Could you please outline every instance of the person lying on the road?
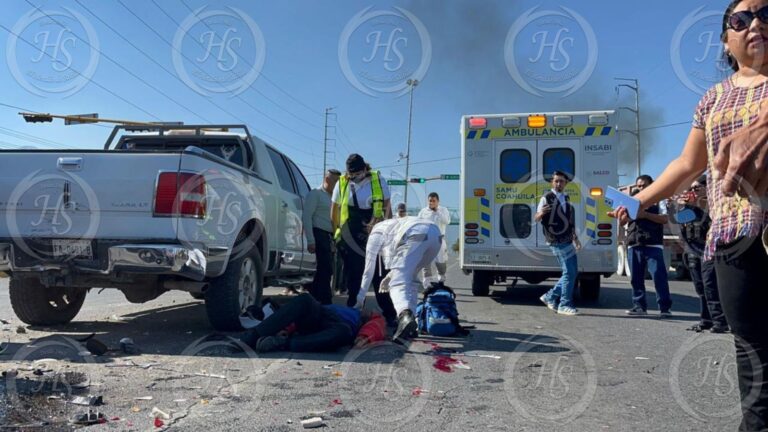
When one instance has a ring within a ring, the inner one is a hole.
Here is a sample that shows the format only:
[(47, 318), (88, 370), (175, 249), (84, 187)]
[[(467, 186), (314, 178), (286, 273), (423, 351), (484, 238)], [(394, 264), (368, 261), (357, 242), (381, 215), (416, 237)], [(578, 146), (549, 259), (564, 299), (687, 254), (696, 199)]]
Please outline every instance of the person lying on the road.
[[(337, 305), (322, 305), (310, 295), (305, 293), (298, 296), (283, 305), (274, 313), (241, 337), (241, 341), (259, 353), (275, 351), (314, 352), (333, 351), (351, 344), (361, 347), (384, 339), (383, 331), (379, 332), (378, 328), (384, 328), (384, 317), (350, 307)], [(361, 328), (362, 321), (367, 323)]]
[(393, 337), (394, 341), (415, 337), (417, 330), (415, 315), (418, 298), (418, 289), (421, 284), (418, 276), (421, 270), (430, 265), (440, 251), (443, 237), (438, 226), (429, 220), (410, 216), (402, 218), (385, 220), (376, 224), (370, 234), (366, 249), (366, 261), (361, 286), (355, 307), (359, 309), (363, 308), (365, 297), (374, 275), (377, 259), (381, 253), (386, 268), (391, 271), (381, 284), (380, 291), (388, 289), (393, 304), (398, 315), (398, 325)]

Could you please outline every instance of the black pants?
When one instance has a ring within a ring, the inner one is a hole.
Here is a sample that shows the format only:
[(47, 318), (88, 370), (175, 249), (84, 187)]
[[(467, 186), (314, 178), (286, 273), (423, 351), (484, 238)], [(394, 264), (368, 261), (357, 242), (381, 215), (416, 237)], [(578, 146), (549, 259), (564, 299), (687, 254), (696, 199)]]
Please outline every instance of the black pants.
[(768, 431), (768, 314), (765, 309), (768, 304), (768, 256), (759, 239), (743, 239), (721, 248), (716, 263), (716, 269), (721, 302), (735, 340), (737, 367), (743, 418), (739, 431)]
[(295, 352), (312, 352), (333, 351), (344, 346), (352, 344), (354, 340), (353, 332), (349, 325), (333, 311), (317, 302), (310, 294), (301, 294), (280, 307), (277, 311), (248, 332), (242, 337), (242, 341), (253, 348), (260, 337), (273, 336), (292, 324), (296, 324), (296, 333), (289, 338), (289, 350)]
[(704, 327), (710, 327), (715, 326), (723, 328), (727, 328), (728, 324), (724, 314), (720, 300), (714, 260), (704, 261), (700, 255), (693, 253), (687, 253), (686, 256), (687, 263), (696, 292), (700, 300), (700, 324)]
[(343, 261), (343, 279), (348, 295), (347, 306), (354, 307), (357, 301), (357, 297), (359, 292), (365, 265), (365, 244), (361, 247), (353, 244), (351, 246), (342, 241), (339, 245), (338, 249)]
[(382, 262), (381, 258), (377, 259), (377, 264), (375, 274), (372, 283), (374, 290), (377, 303), (385, 319), (389, 321), (397, 319), (397, 313), (395, 309), (390, 296), (388, 292), (382, 294), (379, 290), (382, 279), (389, 273), (389, 270), (383, 268)]
[(311, 292), (312, 296), (319, 302), (324, 305), (331, 304), (332, 300), (331, 279), (333, 272), (333, 256), (331, 247), (333, 239), (331, 233), (317, 228), (313, 228), (313, 232), (315, 240), (316, 272), (314, 276)]

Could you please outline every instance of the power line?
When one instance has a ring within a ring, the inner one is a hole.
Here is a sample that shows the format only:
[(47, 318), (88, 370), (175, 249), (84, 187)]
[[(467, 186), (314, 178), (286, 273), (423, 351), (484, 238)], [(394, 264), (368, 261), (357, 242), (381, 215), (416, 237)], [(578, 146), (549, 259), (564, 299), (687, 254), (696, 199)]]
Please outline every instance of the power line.
[[(410, 165), (414, 165), (427, 164), (441, 162), (445, 161), (461, 159), (458, 155), (457, 157), (453, 157), (437, 159), (427, 160), (415, 162), (411, 162)], [(376, 169), (392, 168), (401, 167), (405, 165), (403, 162), (402, 164), (398, 164), (381, 166), (377, 166)]]
[[(236, 95), (237, 98), (263, 116), (297, 135), (312, 142), (319, 143), (319, 138), (311, 137), (274, 118), (238, 95)], [(212, 31), (212, 36), (218, 36), (214, 29), (209, 26), (206, 22), (201, 20), (202, 23)], [(134, 12), (127, 8), (122, 0), (117, 0), (121, 5), (133, 15), (137, 16)], [(170, 16), (168, 13), (164, 14), (170, 18), (179, 28), (182, 25)], [(200, 41), (193, 39), (201, 48), (205, 48)], [(254, 66), (250, 64), (243, 57), (243, 61), (250, 66)], [(171, 48), (182, 54), (175, 46)], [(193, 63), (189, 58), (185, 56), (187, 60)], [(189, 10), (189, 7), (182, 1), (182, 2)], [(194, 11), (190, 10), (196, 16), (197, 16)], [(155, 3), (158, 8), (161, 7), (156, 3)]]
[(19, 131), (10, 128), (0, 127), (0, 134), (1, 134), (24, 140), (30, 142), (41, 145), (45, 145), (58, 148), (66, 149), (72, 147), (61, 143)]
[[(127, 73), (153, 90), (188, 112), (206, 122), (210, 123), (211, 121), (191, 109), (177, 100), (126, 68), (126, 67), (110, 56), (92, 45), (87, 41), (75, 33), (72, 33), (75, 37), (97, 52), (111, 62)], [(43, 14), (57, 24), (63, 29), (67, 29), (64, 25), (52, 17), (29, 0), (25, 0), (28, 4)], [(75, 0), (79, 5), (93, 14), (93, 13), (82, 5), (79, 0)]]
[[(292, 95), (272, 81), (268, 76), (261, 72), (260, 74), (266, 81), (288, 97), (296, 102), (301, 105), (309, 111), (319, 116), (323, 116), (323, 113), (311, 107), (299, 99)], [(197, 16), (196, 12), (190, 8), (184, 0), (181, 0), (181, 2), (193, 15)], [(248, 65), (247, 60), (244, 60)], [(249, 64), (252, 68), (254, 66)]]
[(13, 35), (18, 39), (50, 58), (53, 61), (59, 63), (88, 81), (109, 93), (115, 97), (141, 111), (157, 120), (161, 119), (150, 112), (128, 100), (90, 78), (70, 66), (65, 65), (64, 63), (48, 54), (47, 51), (39, 49), (36, 45), (28, 41), (8, 28), (4, 25), (0, 23), (0, 28)]
[(691, 125), (693, 121), (687, 121), (674, 123), (664, 124), (640, 129), (640, 131), (644, 131), (658, 129), (666, 128), (683, 125)]
[[(146, 27), (167, 45), (176, 51), (192, 64), (202, 71), (203, 70), (183, 53), (174, 47), (172, 43), (167, 40), (143, 19), (128, 8), (120, 0), (120, 4), (140, 22)], [(278, 144), (312, 156), (314, 154), (306, 151), (294, 146), (283, 143), (270, 135), (258, 129), (252, 128), (262, 136), (266, 137), (276, 144)], [(248, 122), (226, 109), (210, 99), (211, 103), (243, 124), (247, 124)], [(163, 8), (156, 4), (163, 14), (178, 26), (180, 26), (180, 23), (176, 22)], [(238, 95), (236, 97), (249, 105), (249, 104)]]

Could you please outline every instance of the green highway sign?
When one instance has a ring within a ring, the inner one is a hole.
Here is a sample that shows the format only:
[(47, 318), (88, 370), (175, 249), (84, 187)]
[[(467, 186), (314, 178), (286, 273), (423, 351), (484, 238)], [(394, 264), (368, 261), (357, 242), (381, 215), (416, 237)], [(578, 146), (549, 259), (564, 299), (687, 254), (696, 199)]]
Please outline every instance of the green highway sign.
[(441, 180), (460, 180), (460, 175), (458, 174), (442, 174), (440, 177)]
[(403, 186), (407, 185), (407, 182), (404, 180), (387, 180), (387, 184), (391, 186)]

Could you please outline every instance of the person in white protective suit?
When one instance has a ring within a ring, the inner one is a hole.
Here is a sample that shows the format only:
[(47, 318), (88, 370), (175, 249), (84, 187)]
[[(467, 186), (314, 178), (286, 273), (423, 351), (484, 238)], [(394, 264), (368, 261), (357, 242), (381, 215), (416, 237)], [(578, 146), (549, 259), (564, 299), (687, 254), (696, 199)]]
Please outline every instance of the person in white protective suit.
[(442, 235), (437, 225), (426, 219), (407, 216), (402, 218), (385, 220), (376, 224), (370, 234), (366, 249), (366, 261), (361, 286), (355, 307), (363, 309), (365, 298), (374, 276), (377, 260), (381, 255), (385, 266), (390, 272), (381, 283), (380, 290), (388, 291), (398, 316), (397, 328), (393, 336), (396, 341), (415, 337), (417, 328), (415, 314), (418, 298), (418, 290), (420, 285), (419, 276), (420, 271), (431, 263), (439, 253), (442, 242)]
[(450, 223), (451, 218), (448, 209), (439, 205), (439, 195), (435, 192), (428, 194), (428, 206), (420, 211), (418, 217), (430, 220), (438, 226), (443, 237), (443, 239), (440, 251), (434, 261), (434, 265), (437, 269), (437, 280), (434, 280), (432, 268), (432, 263), (424, 268), (424, 277), (423, 279), (425, 287), (429, 286), (430, 282), (445, 282), (445, 278), (447, 267), (448, 251), (445, 236), (446, 228)]

